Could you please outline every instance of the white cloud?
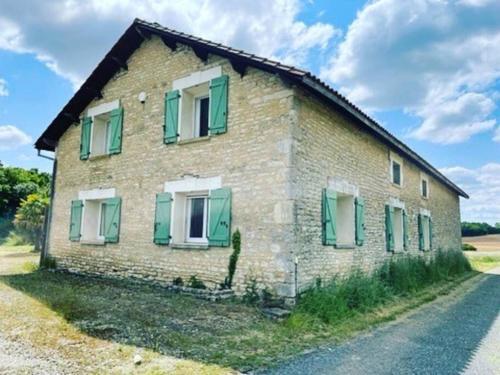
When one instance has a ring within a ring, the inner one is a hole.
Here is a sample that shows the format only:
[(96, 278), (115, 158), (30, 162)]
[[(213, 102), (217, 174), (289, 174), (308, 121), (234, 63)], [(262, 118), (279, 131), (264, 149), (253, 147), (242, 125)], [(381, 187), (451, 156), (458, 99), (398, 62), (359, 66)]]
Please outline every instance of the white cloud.
[(7, 83), (5, 79), (0, 78), (0, 97), (3, 96), (8, 96), (9, 94), (9, 92), (7, 88)]
[(8, 5), (4, 2), (0, 3), (0, 48), (22, 53), (33, 53), (54, 72), (71, 81), (76, 89), (135, 17), (158, 22), (168, 27), (220, 42), (264, 56), (282, 59), (295, 64), (304, 64), (310, 51), (315, 48), (326, 49), (330, 40), (340, 32), (331, 25), (319, 22), (308, 25), (296, 19), (301, 7), (299, 0), (280, 0), (276, 1), (256, 0), (249, 2), (229, 2), (221, 0), (188, 0), (168, 1), (146, 0), (139, 3), (131, 0), (96, 0), (84, 2), (57, 0), (38, 2), (19, 0)]
[(500, 221), (500, 163), (488, 163), (476, 169), (471, 169), (458, 166), (440, 169), (440, 171), (451, 179), (467, 192), (470, 196), (470, 200), (461, 200), (462, 220), (469, 221), (487, 222), (493, 224)]
[(11, 150), (30, 143), (32, 139), (29, 135), (25, 133), (17, 127), (10, 125), (0, 125), (0, 150)]
[(499, 142), (500, 144), (500, 125), (495, 131), (493, 139), (495, 142)]
[(413, 131), (412, 135), (417, 139), (428, 140), (435, 143), (448, 144), (463, 142), (468, 139), (474, 134), (486, 131), (491, 129), (495, 126), (496, 120), (483, 120), (492, 112), (495, 107), (494, 101), (482, 94), (472, 93), (465, 93), (456, 100), (445, 102), (440, 106), (431, 109), (426, 107), (418, 112), (425, 119), (419, 128)]
[[(463, 142), (475, 134), (493, 128), (496, 121), (493, 117), (493, 96), (490, 89), (500, 78), (500, 2), (484, 0), (445, 1), (441, 0), (376, 0), (368, 3), (359, 13), (349, 28), (345, 38), (329, 65), (322, 70), (321, 75), (335, 84), (353, 101), (367, 107), (370, 111), (400, 109), (422, 118), (422, 124), (410, 134), (415, 137), (441, 143)], [(479, 109), (479, 113), (471, 114), (466, 108)]]

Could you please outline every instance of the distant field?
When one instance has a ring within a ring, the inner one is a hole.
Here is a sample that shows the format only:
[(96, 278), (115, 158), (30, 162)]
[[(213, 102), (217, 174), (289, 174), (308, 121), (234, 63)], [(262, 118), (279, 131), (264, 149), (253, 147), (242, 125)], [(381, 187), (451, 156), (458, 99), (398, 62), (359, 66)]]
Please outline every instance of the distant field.
[(476, 250), (481, 252), (485, 251), (489, 252), (498, 251), (500, 254), (500, 234), (496, 234), (494, 235), (490, 235), (471, 237), (463, 237), (462, 242), (472, 245), (478, 249)]

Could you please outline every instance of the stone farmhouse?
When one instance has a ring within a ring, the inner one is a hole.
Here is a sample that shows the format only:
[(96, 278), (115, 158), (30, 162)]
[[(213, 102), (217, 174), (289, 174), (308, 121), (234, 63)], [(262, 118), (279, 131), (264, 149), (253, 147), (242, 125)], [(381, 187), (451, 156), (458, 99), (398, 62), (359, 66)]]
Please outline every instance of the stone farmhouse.
[(35, 149), (55, 152), (53, 191), (48, 222), (47, 251), (61, 269), (78, 273), (145, 280), (169, 286), (175, 278), (189, 279), (193, 274), (211, 288), (224, 281), (232, 248), (231, 235), (237, 228), (241, 233), (241, 252), (233, 284), (238, 294), (251, 279), (272, 289), (278, 296), (292, 298), (319, 278), (327, 279), (358, 267), (368, 271), (391, 257), (411, 254), (429, 257), (437, 249), (457, 249), (461, 247), (459, 197), (469, 197), (439, 171), (333, 89), (308, 72), (137, 19), (129, 27), (36, 142)]

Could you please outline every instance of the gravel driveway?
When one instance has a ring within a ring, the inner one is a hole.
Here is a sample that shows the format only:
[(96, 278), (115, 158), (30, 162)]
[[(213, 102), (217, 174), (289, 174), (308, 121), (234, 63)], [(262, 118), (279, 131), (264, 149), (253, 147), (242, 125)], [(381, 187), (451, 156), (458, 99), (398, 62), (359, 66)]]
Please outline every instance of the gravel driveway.
[(260, 372), (264, 374), (371, 374), (479, 374), (483, 375), (500, 374), (500, 268), (490, 272), (471, 290), (464, 296), (454, 299), (442, 298), (403, 318), (374, 330), (341, 345), (328, 347), (309, 353), (290, 361), (274, 369)]

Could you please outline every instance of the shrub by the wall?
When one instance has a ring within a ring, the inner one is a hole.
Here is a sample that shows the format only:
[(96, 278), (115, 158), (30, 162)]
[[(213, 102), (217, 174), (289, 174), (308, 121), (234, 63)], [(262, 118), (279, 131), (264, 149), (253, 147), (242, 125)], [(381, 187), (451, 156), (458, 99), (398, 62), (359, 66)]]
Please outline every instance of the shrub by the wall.
[(309, 314), (327, 323), (337, 322), (348, 318), (354, 314), (368, 311), (383, 304), (394, 297), (411, 295), (434, 283), (455, 278), (467, 272), (471, 271), (471, 267), (467, 259), (461, 251), (438, 251), (433, 258), (427, 261), (421, 256), (408, 256), (389, 261), (373, 273), (369, 275), (358, 270), (350, 274), (346, 279), (334, 279), (321, 286), (314, 287), (302, 294), (297, 304), (295, 312), (301, 314)]

